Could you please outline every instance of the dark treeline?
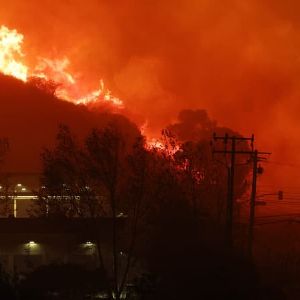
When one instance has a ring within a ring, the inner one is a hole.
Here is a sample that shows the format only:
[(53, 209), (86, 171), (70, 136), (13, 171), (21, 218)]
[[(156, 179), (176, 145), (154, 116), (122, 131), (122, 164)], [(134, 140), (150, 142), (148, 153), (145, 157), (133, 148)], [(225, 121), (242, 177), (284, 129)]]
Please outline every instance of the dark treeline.
[[(265, 288), (260, 282), (254, 266), (240, 251), (229, 249), (224, 244), (224, 228), (226, 208), (227, 178), (226, 157), (214, 159), (212, 155), (210, 140), (213, 131), (223, 132), (227, 129), (217, 127), (203, 111), (190, 112), (186, 111), (181, 114), (179, 123), (171, 126), (163, 131), (159, 147), (149, 147), (143, 136), (129, 137), (112, 123), (100, 130), (94, 128), (83, 140), (79, 140), (66, 125), (61, 125), (58, 132), (55, 147), (44, 150), (42, 154), (43, 170), (38, 200), (29, 210), (33, 217), (46, 217), (53, 220), (60, 218), (91, 218), (106, 217), (112, 219), (110, 260), (104, 257), (101, 235), (95, 232), (93, 237), (97, 246), (99, 261), (98, 270), (91, 274), (74, 266), (45, 266), (34, 272), (18, 284), (19, 296), (41, 299), (54, 299), (49, 292), (60, 291), (61, 299), (84, 299), (84, 294), (100, 291), (105, 292), (109, 299), (122, 299), (126, 293), (128, 299), (276, 299), (274, 295), (280, 299), (280, 293), (272, 288)], [(239, 168), (236, 178), (235, 197), (239, 198), (248, 190), (249, 165), (244, 165)], [(55, 272), (65, 275), (69, 280), (52, 281)], [(90, 278), (88, 284), (82, 279), (81, 287), (78, 291), (78, 278)], [(121, 229), (118, 224), (120, 219), (126, 220)], [(236, 202), (236, 215), (240, 208)], [(189, 128), (189, 132), (185, 131), (185, 126)], [(245, 144), (241, 147), (249, 147)]]

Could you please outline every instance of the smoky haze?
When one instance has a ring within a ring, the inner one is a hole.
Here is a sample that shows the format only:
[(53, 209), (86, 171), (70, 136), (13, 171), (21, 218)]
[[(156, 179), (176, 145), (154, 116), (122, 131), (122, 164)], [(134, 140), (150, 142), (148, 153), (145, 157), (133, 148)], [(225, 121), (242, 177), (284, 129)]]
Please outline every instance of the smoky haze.
[(124, 101), (125, 105), (138, 120), (148, 120), (148, 130), (154, 133), (168, 124), (175, 122), (178, 112), (184, 109), (206, 109), (211, 117), (223, 126), (229, 127), (246, 135), (255, 133), (260, 149), (273, 152), (273, 160), (279, 163), (287, 162), (294, 167), (283, 170), (282, 166), (269, 174), (275, 181), (280, 180), (283, 171), (293, 176), (298, 173), (297, 167), (300, 163), (300, 144), (298, 134), (300, 126), (299, 116), (300, 46), (299, 41), (300, 25), (298, 16), (300, 8), (299, 1), (258, 0), (232, 1), (193, 0), (109, 1), (50, 0), (6, 1), (1, 0), (0, 22), (25, 34), (26, 59), (28, 63), (34, 65), (37, 56), (58, 57), (68, 56), (72, 63), (70, 69), (93, 87), (101, 77), (113, 92)]

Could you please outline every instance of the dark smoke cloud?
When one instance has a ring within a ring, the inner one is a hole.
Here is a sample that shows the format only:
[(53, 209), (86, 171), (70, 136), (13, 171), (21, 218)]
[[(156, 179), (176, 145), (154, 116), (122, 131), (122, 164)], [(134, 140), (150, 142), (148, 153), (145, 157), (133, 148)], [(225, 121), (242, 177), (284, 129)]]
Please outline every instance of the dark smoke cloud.
[(226, 134), (233, 136), (240, 137), (241, 135), (229, 128), (223, 127), (218, 125), (217, 122), (211, 119), (210, 118), (206, 110), (201, 109), (193, 110), (182, 110), (179, 114), (176, 122), (170, 125), (166, 128), (170, 134), (176, 138), (179, 142), (200, 141), (211, 143), (213, 139), (213, 133), (219, 136), (223, 136)]
[(139, 114), (149, 121), (149, 129), (156, 132), (162, 127), (174, 121), (178, 112), (183, 109), (205, 108), (213, 118), (223, 125), (247, 134), (255, 133), (261, 149), (273, 151), (274, 160), (279, 161), (300, 162), (299, 119), (300, 44), (299, 40), (300, 26), (299, 15), (300, 5), (298, 0), (283, 1), (275, 0), (227, 0), (223, 1), (205, 0), (145, 0), (141, 1), (131, 0), (116, 1), (94, 0), (85, 1), (73, 0), (46, 0), (8, 1), (0, 0), (1, 8), (0, 21), (25, 33), (27, 58), (32, 65), (35, 56), (69, 56), (73, 64), (71, 68), (76, 72), (80, 72), (86, 81), (96, 84), (100, 75), (114, 92), (122, 98), (134, 114)]

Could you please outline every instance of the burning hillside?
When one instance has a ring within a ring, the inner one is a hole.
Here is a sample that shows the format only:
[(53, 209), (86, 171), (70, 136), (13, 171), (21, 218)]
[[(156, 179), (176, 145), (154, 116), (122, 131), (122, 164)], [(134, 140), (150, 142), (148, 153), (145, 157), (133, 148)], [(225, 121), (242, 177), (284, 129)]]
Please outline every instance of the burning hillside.
[(0, 119), (1, 137), (7, 137), (9, 140), (10, 148), (4, 160), (4, 165), (1, 164), (1, 169), (11, 172), (39, 172), (40, 168), (40, 155), (43, 148), (51, 146), (54, 142), (57, 131), (60, 124), (67, 124), (76, 135), (80, 138), (86, 135), (93, 127), (97, 128), (101, 128), (113, 121), (124, 133), (130, 140), (139, 135), (139, 131), (137, 127), (126, 118), (118, 114), (114, 114), (96, 111), (92, 111), (83, 105), (76, 105), (67, 101), (62, 101), (50, 94), (28, 83), (23, 82), (10, 76), (0, 74), (0, 94), (1, 102)]
[(85, 104), (87, 105), (96, 102), (112, 104), (115, 108), (120, 109), (123, 107), (123, 102), (119, 99), (113, 96), (109, 90), (105, 88), (103, 80), (99, 80), (99, 88), (88, 92), (84, 87), (84, 84), (80, 80), (80, 74), (76, 75), (70, 73), (68, 70), (70, 64), (70, 60), (66, 57), (59, 59), (51, 59), (39, 56), (37, 65), (33, 67), (27, 66), (25, 62), (26, 58), (26, 55), (23, 51), (22, 47), (24, 36), (13, 28), (12, 30), (2, 25), (0, 28), (0, 70), (3, 74), (12, 76), (25, 82), (38, 78), (47, 82), (52, 82), (55, 86), (55, 94), (58, 98), (78, 104)]

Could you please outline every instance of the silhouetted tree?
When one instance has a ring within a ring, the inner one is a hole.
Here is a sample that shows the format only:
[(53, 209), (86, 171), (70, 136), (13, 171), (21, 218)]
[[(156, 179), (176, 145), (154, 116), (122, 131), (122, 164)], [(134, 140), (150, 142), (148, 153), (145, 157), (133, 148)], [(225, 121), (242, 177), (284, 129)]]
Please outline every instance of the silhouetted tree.
[[(79, 144), (66, 126), (61, 126), (57, 138), (57, 143), (54, 149), (46, 149), (42, 156), (44, 168), (42, 180), (43, 185), (39, 193), (39, 200), (32, 211), (35, 215), (74, 217), (89, 217), (96, 218), (102, 216), (110, 217), (112, 221), (112, 256), (113, 264), (112, 269), (106, 265), (102, 257), (101, 246), (101, 237), (95, 237), (98, 247), (98, 252), (102, 267), (112, 279), (113, 284), (108, 286), (114, 298), (119, 299), (126, 285), (129, 271), (131, 267), (136, 240), (138, 221), (140, 217), (140, 205), (144, 191), (142, 186), (144, 180), (139, 177), (145, 168), (145, 161), (146, 152), (142, 138), (138, 138), (134, 144), (128, 143), (128, 139), (114, 126), (110, 125), (101, 130), (94, 129), (87, 137), (84, 144)], [(125, 236), (120, 236), (118, 225), (121, 216), (127, 216), (129, 226)], [(136, 158), (139, 164), (134, 164)], [(121, 251), (126, 255), (120, 255)]]
[(41, 179), (41, 187), (38, 193), (38, 201), (31, 211), (32, 214), (56, 217), (60, 216), (69, 217), (95, 217), (104, 215), (103, 204), (103, 200), (100, 193), (96, 193), (97, 188), (92, 183), (87, 173), (86, 158), (81, 145), (72, 134), (67, 126), (61, 124), (57, 137), (55, 149), (45, 149), (42, 154), (43, 170), (43, 175)]
[(59, 86), (59, 84), (51, 80), (48, 80), (44, 78), (35, 76), (29, 78), (28, 85), (30, 85), (36, 88), (37, 88), (47, 94), (52, 95), (50, 96), (55, 96), (56, 91)]
[[(185, 184), (188, 197), (194, 208), (195, 216), (199, 210), (203, 214), (209, 215), (211, 221), (213, 218), (216, 225), (223, 225), (225, 216), (227, 196), (226, 195), (228, 188), (227, 175), (230, 159), (229, 155), (213, 155), (211, 144), (214, 131), (219, 135), (223, 135), (226, 133), (230, 135), (240, 136), (240, 134), (228, 128), (218, 126), (216, 122), (210, 119), (205, 110), (184, 110), (179, 113), (177, 122), (168, 126), (166, 132), (178, 141), (179, 147), (174, 156), (174, 158), (183, 171), (182, 176), (183, 183)], [(247, 202), (240, 201), (242, 197), (249, 187), (247, 180), (251, 167), (248, 161), (249, 157), (237, 155), (236, 160), (235, 185), (234, 196), (235, 199), (234, 204), (235, 214), (238, 216), (242, 205), (247, 206)], [(251, 150), (248, 142), (240, 141), (237, 146), (239, 150)], [(213, 145), (221, 151), (227, 146), (220, 142)]]
[[(44, 169), (42, 181), (44, 186), (40, 192), (39, 212), (45, 215), (62, 215), (66, 217), (90, 217), (109, 216), (112, 221), (111, 235), (112, 245), (112, 265), (102, 258), (100, 239), (96, 238), (101, 266), (110, 279), (106, 281), (111, 298), (120, 299), (129, 279), (133, 277), (134, 267), (139, 264), (161, 282), (157, 288), (157, 297), (172, 296), (176, 294), (184, 296), (183, 291), (188, 288), (188, 283), (180, 274), (185, 274), (187, 278), (191, 277), (191, 285), (200, 286), (194, 274), (203, 278), (216, 259), (221, 264), (216, 264), (216, 275), (225, 276), (222, 272), (218, 273), (217, 268), (226, 268), (226, 272), (231, 272), (238, 262), (238, 258), (225, 253), (211, 250), (215, 247), (222, 249), (220, 233), (208, 228), (221, 218), (226, 191), (226, 177), (224, 173), (224, 167), (211, 159), (210, 147), (207, 140), (189, 141), (179, 143), (171, 132), (166, 130), (163, 135), (163, 144), (161, 148), (146, 148), (144, 137), (138, 137), (133, 143), (128, 141), (126, 135), (112, 124), (100, 130), (94, 129), (87, 137), (84, 143), (79, 143), (66, 126), (61, 126), (57, 138), (57, 143), (54, 149), (44, 151), (43, 156)], [(245, 190), (241, 184), (247, 175), (247, 168), (237, 176), (241, 195)], [(175, 294), (164, 294), (163, 290), (173, 282), (176, 284)], [(118, 224), (119, 217), (126, 217), (126, 225), (121, 234)], [(212, 277), (201, 285), (201, 293), (205, 296), (207, 284), (212, 284)], [(252, 267), (245, 266), (241, 271), (252, 274)], [(203, 262), (207, 262), (203, 271), (199, 271)], [(226, 263), (233, 259), (232, 268)], [(232, 278), (238, 277), (238, 271)], [(194, 291), (187, 295), (193, 296)], [(226, 288), (222, 293), (227, 293)]]

